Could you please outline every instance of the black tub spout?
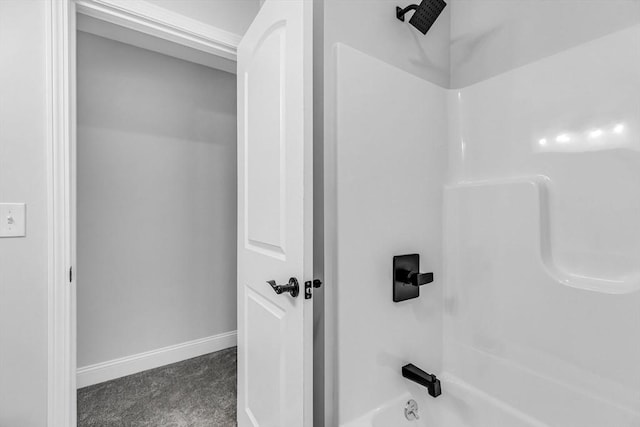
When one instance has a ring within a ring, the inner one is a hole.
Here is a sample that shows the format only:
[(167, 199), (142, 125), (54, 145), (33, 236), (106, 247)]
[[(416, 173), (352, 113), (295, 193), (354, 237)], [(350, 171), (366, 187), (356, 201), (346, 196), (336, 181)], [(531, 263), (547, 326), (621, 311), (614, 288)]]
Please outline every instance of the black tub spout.
[(441, 395), (441, 386), (440, 381), (435, 375), (427, 373), (419, 368), (412, 364), (408, 364), (402, 367), (402, 375), (406, 378), (419, 384), (427, 388), (429, 395), (435, 398)]

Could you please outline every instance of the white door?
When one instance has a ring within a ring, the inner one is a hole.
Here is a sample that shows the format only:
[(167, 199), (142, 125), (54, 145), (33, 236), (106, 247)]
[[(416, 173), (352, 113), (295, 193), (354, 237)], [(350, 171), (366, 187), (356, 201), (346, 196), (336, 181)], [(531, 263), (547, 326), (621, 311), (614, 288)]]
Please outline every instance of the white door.
[[(238, 358), (238, 427), (312, 427), (312, 299), (305, 299), (305, 282), (312, 280), (312, 5), (309, 0), (267, 0), (244, 37), (238, 49)], [(277, 287), (287, 285), (291, 278), (297, 279), (300, 293), (294, 297), (288, 290), (278, 294), (268, 282), (272, 280)]]

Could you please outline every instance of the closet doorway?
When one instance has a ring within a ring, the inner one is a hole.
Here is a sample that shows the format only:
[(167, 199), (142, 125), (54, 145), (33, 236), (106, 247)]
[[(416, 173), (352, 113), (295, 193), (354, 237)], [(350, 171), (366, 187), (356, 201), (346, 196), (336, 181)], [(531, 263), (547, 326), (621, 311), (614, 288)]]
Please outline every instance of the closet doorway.
[[(314, 289), (323, 282), (314, 277), (314, 218), (321, 207), (313, 204), (314, 171), (313, 58), (313, 4), (304, 1), (266, 2), (254, 18), (242, 41), (210, 26), (203, 27), (193, 20), (159, 13), (151, 3), (98, 0), (65, 0), (50, 3), (52, 32), (51, 81), (51, 173), (50, 182), (52, 235), (50, 249), (49, 348), (50, 377), (49, 394), (49, 425), (76, 426), (76, 373), (94, 377), (115, 367), (124, 375), (171, 362), (169, 355), (180, 360), (207, 353), (202, 347), (231, 336), (232, 331), (88, 365), (76, 372), (76, 336), (77, 288), (83, 285), (83, 266), (77, 253), (77, 192), (78, 146), (76, 120), (76, 29), (123, 43), (122, 33), (135, 34), (130, 44), (170, 56), (227, 71), (238, 62), (238, 125), (237, 201), (238, 246), (228, 252), (237, 252), (237, 281), (237, 392), (238, 424), (272, 424), (310, 427), (313, 416)], [(148, 233), (153, 243), (165, 243), (153, 233), (167, 233), (166, 227), (179, 227), (185, 222), (202, 220), (192, 214), (179, 190), (172, 200), (160, 193), (154, 200), (170, 204), (155, 209), (176, 209), (154, 221), (163, 224), (161, 230)], [(168, 169), (190, 192), (196, 184), (174, 171), (176, 160), (164, 154), (166, 163), (158, 165), (136, 152), (131, 161), (157, 171)], [(147, 142), (150, 135), (139, 129), (159, 124), (150, 119), (132, 126), (130, 119), (141, 110), (139, 106), (116, 116), (130, 126), (126, 130)], [(76, 23), (76, 10), (100, 23), (125, 29), (91, 32)], [(185, 276), (195, 264), (182, 247), (170, 257), (159, 257), (148, 263), (155, 271), (179, 257), (187, 258)], [(161, 111), (161, 119), (183, 115), (181, 110), (168, 113), (156, 104), (155, 94), (174, 87), (164, 82), (143, 94), (154, 99), (153, 108)], [(127, 229), (130, 233), (143, 233), (153, 209), (141, 212), (131, 209), (138, 224)], [(130, 192), (132, 185), (140, 186), (137, 168), (125, 179), (118, 175), (119, 186)], [(136, 80), (126, 73), (121, 95), (137, 106), (129, 96)], [(130, 206), (126, 202), (111, 214), (124, 221)], [(138, 325), (120, 321), (111, 334)], [(141, 187), (128, 201), (147, 196), (147, 187)], [(194, 138), (193, 127), (180, 125), (188, 140)], [(174, 330), (177, 317), (171, 322), (161, 320), (162, 328)], [(169, 306), (186, 304), (173, 293)], [(99, 129), (98, 140), (110, 132), (120, 137), (113, 129)], [(139, 274), (139, 263), (131, 263), (127, 268)], [(183, 156), (182, 163), (193, 166), (193, 157)], [(162, 74), (157, 67), (147, 67), (145, 72)], [(169, 275), (172, 284), (185, 278)], [(152, 281), (166, 278), (151, 272)], [(169, 404), (180, 398), (170, 392)], [(176, 185), (171, 179), (163, 181), (165, 186)], [(146, 300), (157, 297), (146, 290)], [(147, 178), (141, 182), (149, 186), (153, 180)], [(139, 248), (119, 248), (126, 253)], [(110, 98), (116, 91), (102, 91)], [(135, 321), (141, 321), (142, 314), (139, 309)], [(194, 110), (193, 102), (182, 107)], [(128, 152), (117, 159), (127, 161)], [(97, 155), (97, 165), (106, 159)], [(96, 314), (89, 308), (87, 318)], [(95, 82), (90, 82), (90, 90), (95, 90)], [(177, 424), (193, 424), (188, 420)], [(116, 274), (111, 282), (120, 280)]]
[(236, 320), (237, 160), (236, 78), (233, 65), (186, 60), (184, 46), (151, 50), (127, 42), (129, 32), (79, 14), (76, 38), (76, 73), (77, 131), (76, 135), (77, 353), (77, 426), (120, 424), (125, 425), (203, 425), (234, 426), (236, 421)]

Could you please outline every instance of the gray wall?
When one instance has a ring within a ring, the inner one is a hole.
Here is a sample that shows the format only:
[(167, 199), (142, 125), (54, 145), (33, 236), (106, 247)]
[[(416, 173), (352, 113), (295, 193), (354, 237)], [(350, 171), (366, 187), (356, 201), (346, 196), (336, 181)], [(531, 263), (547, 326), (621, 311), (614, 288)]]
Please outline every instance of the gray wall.
[(213, 335), (236, 329), (236, 79), (233, 75), (84, 33), (78, 33), (78, 363), (80, 367)]
[(2, 0), (0, 4), (0, 202), (25, 202), (27, 206), (27, 238), (0, 238), (0, 426), (41, 427), (46, 425), (47, 407), (47, 204), (46, 160), (48, 132), (46, 120), (47, 103), (46, 88), (46, 5), (44, 1)]

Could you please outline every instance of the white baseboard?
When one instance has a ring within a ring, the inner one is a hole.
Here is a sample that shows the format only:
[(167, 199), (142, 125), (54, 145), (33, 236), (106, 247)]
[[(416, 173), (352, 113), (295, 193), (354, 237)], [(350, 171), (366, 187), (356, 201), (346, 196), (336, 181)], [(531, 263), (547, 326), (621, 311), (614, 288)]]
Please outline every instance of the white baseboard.
[(80, 388), (118, 378), (169, 364), (174, 363), (235, 346), (237, 342), (237, 331), (233, 331), (162, 348), (84, 367), (77, 368), (77, 387)]

